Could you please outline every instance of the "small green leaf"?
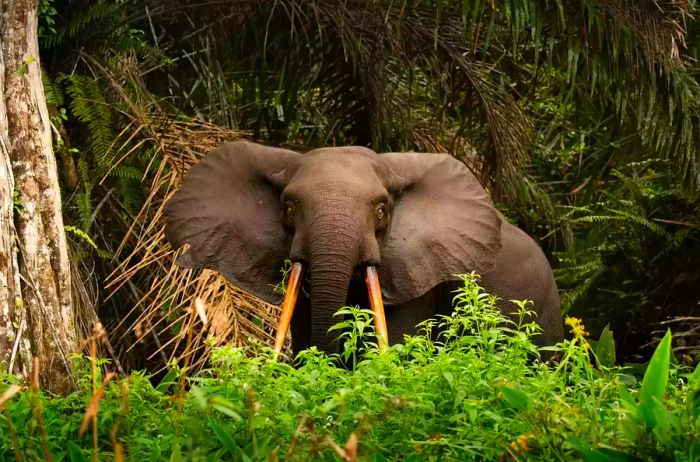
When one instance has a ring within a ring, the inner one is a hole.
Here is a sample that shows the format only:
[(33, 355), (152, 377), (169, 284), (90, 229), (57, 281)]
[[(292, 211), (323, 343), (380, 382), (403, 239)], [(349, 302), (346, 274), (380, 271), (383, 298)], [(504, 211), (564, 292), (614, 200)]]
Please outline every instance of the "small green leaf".
[(640, 401), (645, 401), (654, 397), (659, 400), (662, 399), (668, 379), (669, 366), (670, 362), (671, 334), (668, 330), (654, 353), (645, 372), (640, 391)]
[(622, 405), (628, 412), (632, 412), (636, 410), (637, 404), (635, 399), (627, 389), (623, 383), (618, 383), (618, 392), (620, 400)]
[(700, 363), (696, 366), (695, 370), (689, 378), (689, 384), (693, 384), (700, 383)]
[(525, 392), (521, 390), (501, 385), (497, 387), (507, 402), (512, 406), (520, 410), (530, 409), (534, 406), (532, 402)]
[(82, 230), (73, 226), (64, 226), (64, 230), (68, 233), (70, 233), (86, 242), (89, 245), (103, 258), (107, 258), (111, 257), (111, 254), (99, 248), (92, 238), (88, 234)]
[(169, 462), (184, 462), (184, 460), (182, 456), (178, 440), (174, 438), (173, 442), (171, 456), (169, 460), (171, 461)]
[(609, 325), (606, 325), (602, 332), (595, 348), (595, 354), (600, 366), (606, 367), (610, 367), (614, 366), (616, 359), (615, 347), (613, 335), (609, 328)]
[(87, 462), (87, 459), (83, 453), (81, 448), (72, 441), (68, 441), (66, 444), (67, 450), (68, 455), (71, 462)]
[(696, 421), (700, 418), (700, 388), (698, 388), (691, 392), (691, 396), (689, 400), (690, 406), (691, 415), (693, 416), (693, 420)]
[(200, 409), (206, 409), (207, 405), (207, 397), (206, 397), (203, 389), (199, 387), (191, 387), (190, 393), (192, 397), (194, 402), (198, 407)]
[(654, 410), (654, 414), (656, 425), (653, 430), (653, 432), (658, 442), (662, 445), (669, 447), (673, 446), (678, 435), (682, 434), (681, 426), (678, 417), (668, 410), (662, 403), (658, 403)]
[(234, 405), (230, 402), (220, 397), (214, 397), (210, 402), (212, 408), (230, 417), (239, 422), (244, 420), (242, 416), (236, 411)]
[(618, 376), (618, 380), (626, 386), (632, 388), (638, 388), (638, 384), (639, 382), (635, 376), (631, 374), (621, 373)]
[(444, 379), (446, 380), (450, 387), (454, 387), (453, 386), (454, 379), (453, 374), (448, 371), (444, 371), (442, 374)]
[(654, 410), (657, 405), (661, 405), (668, 379), (670, 361), (671, 345), (671, 334), (669, 329), (654, 353), (645, 372), (641, 387), (639, 394), (640, 397), (638, 410), (639, 414), (651, 429), (656, 425), (656, 419), (654, 415)]
[(240, 460), (244, 461), (245, 462), (253, 462), (253, 459), (248, 455), (244, 452), (243, 448), (240, 448), (239, 450)]
[(161, 380), (155, 388), (158, 392), (162, 393), (166, 393), (171, 385), (176, 384), (177, 373), (175, 369), (170, 369), (166, 374)]
[(213, 419), (209, 419), (208, 423), (210, 427), (216, 436), (229, 453), (233, 456), (237, 455), (239, 447), (238, 447), (233, 439), (220, 423)]

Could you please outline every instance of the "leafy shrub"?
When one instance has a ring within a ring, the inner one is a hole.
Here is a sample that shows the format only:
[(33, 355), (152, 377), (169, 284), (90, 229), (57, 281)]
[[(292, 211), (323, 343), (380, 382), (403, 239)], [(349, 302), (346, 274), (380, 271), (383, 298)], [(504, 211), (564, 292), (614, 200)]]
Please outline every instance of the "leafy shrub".
[[(354, 351), (344, 356), (326, 355), (312, 348), (296, 357), (296, 368), (279, 360), (265, 347), (216, 348), (210, 368), (188, 378), (186, 368), (175, 368), (155, 387), (145, 375), (137, 373), (114, 382), (100, 375), (92, 360), (80, 360), (80, 390), (66, 397), (50, 397), (38, 391), (6, 388), (0, 406), (6, 406), (0, 426), (0, 456), (3, 460), (46, 459), (45, 450), (62, 460), (83, 461), (93, 455), (101, 460), (186, 460), (516, 460), (697, 460), (700, 450), (700, 367), (693, 374), (671, 362), (670, 333), (663, 337), (640, 382), (624, 368), (614, 365), (615, 356), (611, 333), (606, 329), (598, 342), (587, 341), (585, 328), (579, 319), (567, 319), (573, 338), (548, 349), (556, 351), (560, 361), (554, 364), (541, 361), (532, 340), (539, 328), (527, 320), (526, 304), (522, 302), (516, 320), (505, 319), (495, 307), (495, 297), (482, 292), (472, 276), (465, 276), (454, 315), (423, 323), (420, 333), (382, 352), (373, 345), (366, 311), (345, 308), (357, 321), (343, 324), (341, 342)], [(78, 437), (81, 422), (93, 431)], [(13, 377), (2, 379), (9, 386)]]

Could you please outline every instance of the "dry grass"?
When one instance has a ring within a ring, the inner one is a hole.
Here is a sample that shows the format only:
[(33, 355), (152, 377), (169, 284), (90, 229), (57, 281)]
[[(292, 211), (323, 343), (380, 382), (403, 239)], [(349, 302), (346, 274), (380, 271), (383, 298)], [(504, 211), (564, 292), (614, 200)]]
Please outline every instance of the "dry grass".
[[(254, 340), (272, 346), (279, 309), (235, 287), (214, 271), (185, 269), (175, 263), (176, 253), (164, 237), (163, 206), (179, 185), (188, 169), (210, 151), (223, 142), (248, 137), (250, 133), (222, 128), (211, 124), (161, 118), (154, 118), (147, 120), (134, 120), (122, 136), (124, 142), (147, 133), (147, 140), (155, 147), (149, 174), (152, 179), (147, 199), (115, 255), (118, 265), (106, 281), (111, 297), (120, 291), (141, 289), (137, 303), (112, 331), (134, 332), (138, 342), (148, 342), (149, 361), (160, 355), (160, 363), (180, 358), (184, 351), (188, 332), (193, 333), (189, 350), (195, 357), (189, 367), (196, 369), (203, 365), (211, 346), (226, 344), (243, 345)], [(201, 318), (187, 315), (193, 310), (196, 297), (202, 299), (206, 307), (207, 326), (202, 325)]]

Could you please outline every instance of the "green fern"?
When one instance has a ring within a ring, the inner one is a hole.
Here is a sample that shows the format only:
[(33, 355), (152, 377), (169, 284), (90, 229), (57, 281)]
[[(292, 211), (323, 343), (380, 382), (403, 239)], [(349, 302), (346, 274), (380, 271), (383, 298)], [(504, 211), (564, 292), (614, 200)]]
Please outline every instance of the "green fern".
[(44, 89), (45, 97), (47, 104), (54, 105), (57, 107), (62, 107), (65, 103), (65, 99), (63, 91), (59, 82), (52, 81), (47, 73), (42, 73), (42, 81)]
[(24, 209), (24, 205), (20, 197), (19, 196), (19, 191), (15, 189), (13, 192), (13, 210), (14, 214), (20, 214), (22, 213)]
[(64, 226), (65, 232), (69, 233), (77, 237), (81, 240), (86, 243), (95, 250), (98, 255), (102, 258), (111, 258), (111, 254), (99, 248), (90, 236), (82, 230), (73, 226)]
[(684, 188), (675, 178), (675, 173), (670, 163), (650, 160), (643, 162), (631, 162), (611, 172), (612, 182), (602, 189), (597, 199), (585, 206), (566, 206), (561, 218), (577, 235), (576, 245), (567, 251), (555, 254), (559, 261), (555, 274), (562, 293), (562, 305), (576, 316), (587, 318), (594, 331), (611, 322), (631, 337), (648, 335), (649, 327), (668, 317), (688, 314), (687, 298), (691, 298), (697, 279), (698, 243), (700, 239), (700, 206), (686, 196)]
[(116, 136), (112, 129), (112, 113), (113, 107), (107, 103), (102, 91), (94, 79), (86, 76), (75, 74), (69, 76), (63, 75), (58, 78), (66, 85), (66, 93), (71, 97), (70, 106), (72, 115), (87, 126), (90, 151), (97, 172), (93, 172), (93, 176), (106, 173), (114, 160), (116, 153), (111, 149)]
[(82, 1), (83, 5), (75, 5), (71, 10), (71, 15), (68, 21), (58, 26), (53, 19), (57, 11), (50, 6), (51, 1), (43, 0), (42, 5), (46, 4), (46, 6), (40, 9), (40, 15), (45, 25), (40, 36), (42, 45), (47, 48), (53, 48), (60, 44), (65, 43), (69, 38), (73, 38), (83, 33), (91, 27), (95, 27), (101, 23), (112, 23), (123, 14), (124, 2), (105, 0), (92, 1), (87, 3)]
[(114, 167), (110, 173), (110, 176), (125, 179), (140, 181), (144, 174), (142, 170), (132, 165), (119, 165)]
[(91, 219), (93, 211), (89, 188), (84, 190), (76, 192), (74, 200), (77, 207), (77, 211), (80, 219), (81, 227), (87, 228), (90, 224)]

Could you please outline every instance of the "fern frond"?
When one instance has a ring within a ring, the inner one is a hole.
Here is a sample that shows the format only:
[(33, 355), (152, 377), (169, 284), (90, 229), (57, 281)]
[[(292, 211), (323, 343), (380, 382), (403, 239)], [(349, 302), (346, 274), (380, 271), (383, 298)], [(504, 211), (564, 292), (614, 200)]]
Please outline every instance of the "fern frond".
[(89, 189), (76, 191), (74, 200), (77, 207), (78, 217), (79, 215), (81, 226), (87, 228), (90, 224), (91, 219), (93, 211), (92, 203)]
[(111, 170), (110, 176), (138, 181), (139, 181), (143, 178), (144, 172), (141, 170), (131, 165), (118, 165)]
[(54, 33), (46, 35), (42, 37), (42, 45), (48, 48), (53, 48), (64, 42), (69, 38), (73, 38), (89, 29), (89, 26), (96, 24), (102, 20), (113, 21), (113, 18), (118, 17), (123, 13), (123, 7), (122, 2), (115, 2), (107, 0), (99, 0), (90, 2), (80, 2), (81, 4), (73, 4), (70, 12), (71, 16), (67, 22), (60, 27), (58, 27)]
[(71, 98), (70, 107), (73, 114), (76, 118), (87, 125), (90, 148), (98, 175), (103, 174), (108, 170), (117, 154), (111, 148), (116, 136), (112, 129), (112, 106), (107, 103), (102, 91), (94, 79), (81, 75), (75, 74), (70, 76), (63, 76), (62, 80), (66, 82), (66, 91)]
[(111, 254), (99, 248), (90, 236), (82, 230), (73, 226), (64, 226), (64, 231), (73, 235), (77, 237), (84, 242), (85, 242), (96, 251), (97, 254), (102, 258), (111, 258)]

